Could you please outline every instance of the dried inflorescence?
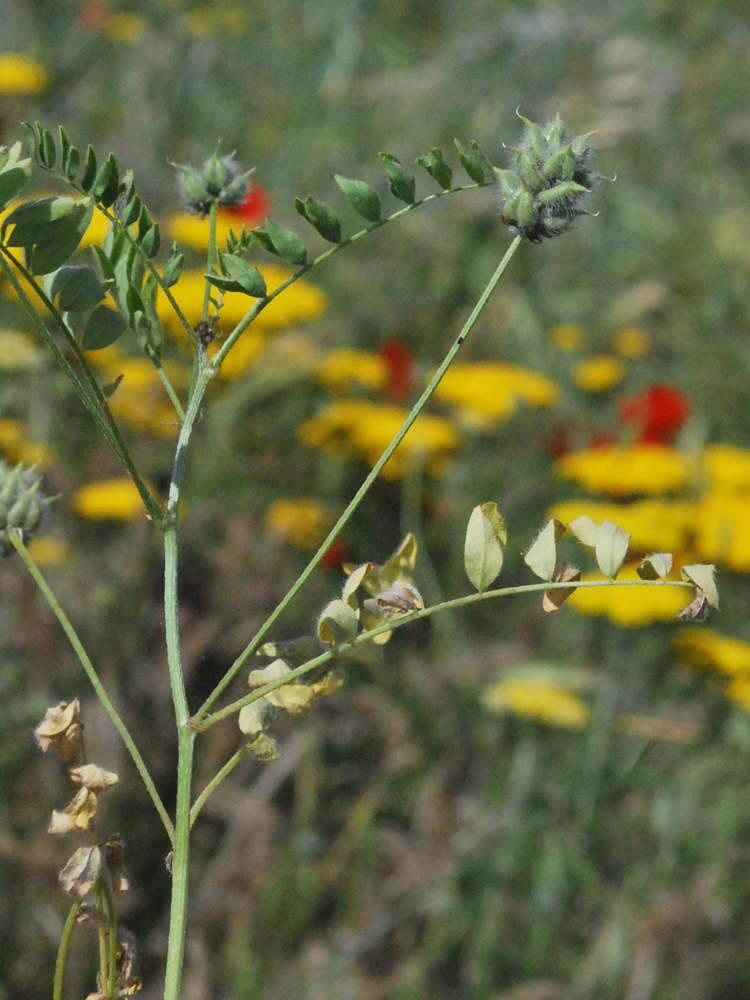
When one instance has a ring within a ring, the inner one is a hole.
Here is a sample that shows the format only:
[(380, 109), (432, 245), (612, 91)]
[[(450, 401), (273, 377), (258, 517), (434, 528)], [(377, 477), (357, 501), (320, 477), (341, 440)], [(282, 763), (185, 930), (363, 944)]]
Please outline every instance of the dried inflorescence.
[(26, 469), (22, 461), (13, 468), (0, 459), (0, 555), (7, 556), (13, 549), (8, 533), (13, 529), (21, 535), (22, 540), (27, 541), (31, 538), (38, 527), (44, 511), (50, 500), (42, 495), (39, 489), (41, 480), (34, 468)]

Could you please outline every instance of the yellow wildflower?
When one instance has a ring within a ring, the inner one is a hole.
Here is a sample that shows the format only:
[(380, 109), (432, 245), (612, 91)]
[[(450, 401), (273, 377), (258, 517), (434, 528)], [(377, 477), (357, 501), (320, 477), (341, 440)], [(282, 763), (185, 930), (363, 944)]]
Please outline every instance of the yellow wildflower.
[(614, 339), (615, 349), (620, 356), (632, 359), (639, 359), (645, 357), (648, 353), (650, 345), (650, 339), (648, 333), (639, 327), (635, 326), (628, 326), (617, 332)]
[(72, 498), (73, 507), (80, 516), (95, 521), (133, 521), (141, 519), (145, 513), (143, 502), (132, 480), (128, 477), (119, 477), (100, 481), (88, 484), (76, 491)]
[(39, 566), (52, 567), (62, 565), (69, 561), (72, 551), (71, 546), (65, 540), (46, 536), (36, 536), (29, 542), (28, 549), (31, 557)]
[(329, 391), (340, 393), (350, 391), (354, 385), (373, 391), (383, 389), (388, 376), (386, 364), (380, 356), (374, 353), (358, 350), (341, 350), (330, 351), (323, 359), (317, 370), (317, 378)]
[(679, 451), (658, 445), (636, 445), (628, 448), (608, 447), (595, 448), (569, 454), (558, 461), (557, 466), (563, 476), (576, 480), (591, 491), (618, 496), (642, 493), (651, 494), (667, 492), (683, 488), (690, 479), (691, 467), (688, 457)]
[(266, 523), (276, 533), (298, 548), (305, 549), (317, 549), (332, 526), (333, 520), (323, 504), (312, 498), (302, 498), (297, 500), (281, 499), (272, 504), (266, 512)]
[(750, 678), (750, 644), (721, 634), (705, 627), (680, 630), (675, 637), (675, 645), (680, 655), (692, 665), (702, 667), (712, 667), (727, 675), (733, 676), (742, 675)]
[(109, 36), (119, 41), (130, 44), (135, 44), (141, 41), (145, 34), (147, 25), (143, 18), (137, 15), (128, 13), (111, 14), (106, 22), (105, 31)]
[(0, 329), (0, 370), (8, 371), (32, 370), (39, 367), (41, 362), (40, 355), (33, 340), (25, 334), (14, 330), (6, 329)]
[(454, 364), (448, 371), (435, 391), (434, 398), (459, 408), (470, 417), (474, 416), (493, 422), (510, 416), (520, 402), (536, 407), (551, 406), (559, 399), (560, 391), (555, 383), (543, 375), (518, 367), (497, 362), (477, 362), (462, 364)]
[(750, 492), (750, 450), (726, 444), (713, 444), (706, 447), (703, 453), (703, 473), (710, 488), (718, 490), (733, 490), (739, 492)]
[(566, 524), (580, 516), (587, 516), (599, 524), (606, 520), (615, 523), (631, 536), (631, 549), (641, 551), (666, 551), (673, 552), (682, 550), (687, 546), (694, 515), (694, 506), (687, 502), (652, 499), (640, 500), (629, 503), (619, 504), (580, 499), (568, 501), (555, 505), (549, 514)]
[(582, 728), (588, 723), (590, 716), (590, 709), (584, 700), (557, 684), (547, 681), (528, 679), (507, 679), (490, 684), (483, 690), (482, 699), (485, 707), (492, 712), (510, 711), (520, 716), (562, 728)]
[(606, 391), (619, 383), (625, 375), (625, 365), (619, 358), (603, 355), (594, 355), (581, 361), (572, 369), (571, 376), (575, 384), (581, 389), (588, 392), (597, 393)]
[(185, 15), (185, 22), (188, 32), (195, 37), (204, 37), (214, 34), (224, 35), (228, 33), (235, 35), (243, 33), (251, 22), (248, 13), (240, 7), (229, 7), (221, 10), (208, 5), (196, 8)]
[(550, 331), (550, 339), (554, 347), (563, 352), (570, 353), (576, 352), (583, 346), (585, 338), (585, 331), (580, 325), (567, 323), (556, 326)]
[(709, 491), (698, 505), (694, 528), (695, 536), (694, 541), (697, 554), (702, 561), (721, 563), (738, 572), (750, 571), (750, 497), (728, 492)]
[[(274, 330), (296, 323), (308, 322), (318, 318), (327, 307), (327, 297), (323, 291), (303, 280), (297, 280), (260, 312), (253, 324), (255, 330)], [(178, 283), (170, 290), (189, 322), (194, 325), (200, 320), (202, 314), (205, 284), (202, 270), (184, 271)], [(220, 319), (222, 329), (230, 329), (242, 319), (256, 301), (243, 293), (229, 292), (224, 296)], [(294, 272), (277, 265), (265, 265), (260, 269), (263, 274), (269, 291), (274, 290)], [(182, 329), (166, 297), (161, 294), (157, 300), (157, 312), (164, 323), (178, 329)]]
[[(672, 619), (689, 601), (691, 595), (688, 588), (648, 585), (623, 588), (606, 586), (579, 588), (572, 594), (567, 604), (583, 614), (607, 617), (620, 626), (633, 627)], [(636, 564), (623, 567), (618, 576), (618, 580), (637, 580)], [(581, 579), (602, 579), (602, 576), (590, 575)]]
[(0, 422), (0, 450), (12, 465), (22, 461), (29, 465), (37, 464), (50, 465), (54, 458), (54, 451), (49, 445), (42, 442), (30, 442), (27, 437), (26, 429), (20, 421), (12, 418), (2, 418)]
[[(202, 218), (198, 215), (186, 212), (171, 214), (167, 219), (165, 228), (170, 240), (190, 247), (204, 254), (208, 248), (209, 226), (208, 217)], [(231, 230), (238, 236), (244, 223), (247, 231), (257, 223), (248, 224), (242, 217), (220, 213), (217, 218), (216, 242), (218, 247), (223, 248)]]
[(15, 95), (38, 96), (47, 90), (49, 83), (49, 78), (46, 70), (38, 63), (25, 56), (13, 53), (0, 54), (0, 94), (7, 95)]
[[(319, 448), (336, 457), (361, 457), (373, 466), (409, 415), (407, 409), (356, 400), (331, 403), (320, 413), (305, 423), (299, 430), (299, 437), (304, 444)], [(421, 456), (425, 461), (425, 469), (430, 475), (438, 476), (445, 472), (449, 454), (458, 446), (459, 436), (448, 422), (438, 417), (421, 414), (384, 469), (382, 475), (392, 480), (403, 474), (405, 464), (411, 456)]]

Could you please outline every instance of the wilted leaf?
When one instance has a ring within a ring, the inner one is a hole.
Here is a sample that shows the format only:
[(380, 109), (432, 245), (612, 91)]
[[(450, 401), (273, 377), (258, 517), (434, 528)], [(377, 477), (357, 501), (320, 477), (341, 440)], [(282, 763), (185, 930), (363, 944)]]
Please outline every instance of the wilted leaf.
[(673, 558), (671, 553), (655, 553), (643, 559), (637, 569), (638, 576), (642, 579), (647, 580), (665, 579), (671, 571), (673, 563)]
[(72, 759), (79, 750), (81, 734), (80, 711), (80, 703), (78, 698), (69, 703), (64, 702), (46, 710), (45, 718), (33, 732), (38, 746), (44, 753), (52, 747), (57, 749), (65, 761)]
[(534, 573), (543, 580), (552, 581), (555, 572), (557, 556), (556, 551), (556, 542), (566, 530), (564, 525), (553, 517), (539, 532), (530, 548), (524, 556), (524, 560)]
[(584, 515), (577, 518), (570, 522), (567, 527), (576, 538), (583, 544), (594, 549), (597, 543), (597, 535), (599, 526), (589, 517)]
[(352, 639), (356, 636), (358, 624), (358, 617), (354, 609), (344, 600), (337, 599), (330, 602), (324, 609), (318, 621), (318, 635), (322, 642), (329, 646), (334, 646)]
[(100, 767), (94, 764), (89, 764), (74, 768), (69, 771), (71, 777), (74, 782), (82, 785), (89, 790), (95, 792), (99, 793), (116, 784), (119, 780), (118, 775), (112, 772), (107, 771)]
[(704, 621), (708, 616), (708, 603), (706, 595), (700, 588), (696, 588), (696, 596), (692, 602), (678, 613), (678, 617), (684, 621)]
[(719, 597), (715, 580), (716, 570), (714, 564), (696, 564), (682, 567), (681, 572), (682, 579), (693, 584), (704, 593), (709, 605), (719, 610)]
[(84, 830), (88, 828), (97, 811), (98, 801), (96, 793), (83, 786), (74, 797), (64, 811), (54, 810), (47, 832), (51, 834), (62, 835), (78, 830)]
[(504, 549), (507, 539), (507, 527), (495, 503), (486, 503), (473, 509), (467, 527), (464, 551), (464, 563), (467, 576), (474, 587), (480, 592), (484, 591), (498, 576), (503, 565)]
[[(575, 592), (575, 587), (569, 587), (544, 591), (542, 606), (544, 611), (548, 613), (552, 613), (559, 610), (567, 599)], [(563, 583), (579, 581), (581, 577), (581, 571), (574, 567), (567, 566), (567, 564), (563, 564), (562, 569), (555, 575), (554, 582), (559, 583)]]
[(96, 846), (80, 847), (71, 857), (59, 875), (59, 883), (65, 892), (80, 897), (84, 896), (91, 890), (102, 871), (102, 860), (100, 848)]
[(627, 552), (631, 536), (609, 520), (604, 520), (598, 529), (595, 550), (597, 562), (602, 573), (611, 580), (615, 579)]

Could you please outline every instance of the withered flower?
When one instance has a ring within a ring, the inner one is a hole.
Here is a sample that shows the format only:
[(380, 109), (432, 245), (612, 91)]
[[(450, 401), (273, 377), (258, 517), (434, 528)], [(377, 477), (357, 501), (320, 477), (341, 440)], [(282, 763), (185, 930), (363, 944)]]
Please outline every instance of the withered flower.
[(59, 883), (63, 890), (71, 895), (83, 897), (91, 890), (102, 871), (102, 857), (100, 848), (96, 846), (88, 846), (77, 849), (59, 874)]
[(65, 761), (72, 759), (79, 750), (82, 728), (80, 720), (80, 703), (77, 698), (68, 703), (63, 702), (46, 710), (45, 718), (34, 731), (35, 740), (40, 749), (44, 752), (55, 746)]
[(112, 772), (107, 771), (95, 764), (89, 764), (70, 769), (70, 777), (74, 782), (82, 785), (87, 789), (93, 792), (99, 793), (115, 785), (119, 780), (118, 775)]
[(97, 810), (98, 800), (96, 793), (84, 787), (76, 794), (64, 811), (53, 810), (52, 817), (47, 833), (58, 835), (62, 835), (81, 830), (87, 829)]

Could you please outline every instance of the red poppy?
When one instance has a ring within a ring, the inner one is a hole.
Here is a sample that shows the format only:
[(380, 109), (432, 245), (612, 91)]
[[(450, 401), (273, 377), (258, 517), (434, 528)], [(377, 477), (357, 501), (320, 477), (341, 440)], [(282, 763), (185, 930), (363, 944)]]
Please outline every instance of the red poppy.
[(683, 393), (669, 385), (653, 384), (636, 396), (624, 399), (620, 405), (619, 411), (620, 419), (623, 424), (635, 425), (639, 432), (637, 440), (639, 444), (656, 444), (669, 445), (685, 423), (690, 411), (689, 402)]
[(389, 340), (382, 344), (378, 353), (385, 363), (388, 375), (387, 381), (383, 391), (383, 397), (388, 403), (399, 404), (404, 403), (410, 394), (414, 376), (412, 355), (408, 348), (401, 342), (397, 340)]
[(223, 212), (240, 218), (247, 226), (251, 227), (259, 225), (270, 215), (272, 206), (270, 197), (261, 186), (251, 182), (242, 203), (236, 207), (227, 207), (222, 209)]

